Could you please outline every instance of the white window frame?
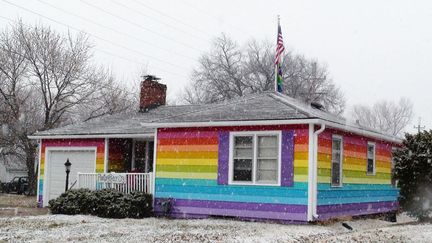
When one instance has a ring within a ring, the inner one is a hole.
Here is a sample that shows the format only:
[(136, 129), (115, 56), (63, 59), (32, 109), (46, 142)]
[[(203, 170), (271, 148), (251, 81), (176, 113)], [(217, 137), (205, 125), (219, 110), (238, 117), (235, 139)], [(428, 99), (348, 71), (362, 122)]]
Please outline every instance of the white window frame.
[[(282, 135), (281, 131), (248, 131), (246, 132), (230, 132), (229, 151), (229, 178), (228, 183), (232, 185), (249, 185), (270, 186), (281, 186), (281, 153)], [(257, 140), (257, 136), (277, 136), (278, 144), (277, 148), (278, 150), (277, 162), (278, 164), (277, 183), (272, 184), (270, 183), (261, 183), (256, 181), (257, 156), (258, 149)], [(252, 173), (252, 182), (237, 181), (233, 181), (233, 172), (234, 168), (233, 164), (234, 158), (233, 160), (234, 152), (234, 136), (253, 136), (253, 150)]]
[[(343, 137), (340, 135), (332, 135), (331, 155), (332, 154), (331, 160), (330, 183), (331, 187), (343, 187), (343, 166), (344, 148)], [(339, 185), (334, 185), (333, 182), (333, 140), (335, 139), (340, 140), (340, 157), (339, 176)]]
[[(376, 143), (374, 142), (369, 142), (367, 143), (366, 160), (366, 175), (372, 176), (376, 175)], [(373, 146), (373, 171), (372, 173), (368, 172), (368, 166), (369, 156), (368, 152), (369, 150), (369, 146)]]

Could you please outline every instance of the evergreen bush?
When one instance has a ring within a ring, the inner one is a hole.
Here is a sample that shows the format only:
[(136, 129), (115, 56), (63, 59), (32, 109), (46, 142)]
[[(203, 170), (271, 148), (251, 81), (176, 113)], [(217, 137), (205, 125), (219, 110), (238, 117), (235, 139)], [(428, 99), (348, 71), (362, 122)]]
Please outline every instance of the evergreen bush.
[(405, 211), (410, 215), (415, 217), (422, 221), (429, 220), (431, 219), (432, 205), (432, 130), (430, 131), (424, 131), (414, 135), (406, 134), (403, 143), (403, 147), (394, 153), (395, 171), (395, 177), (398, 181), (398, 185), (400, 188), (400, 194), (399, 201), (402, 208)]
[(95, 191), (91, 191), (87, 189), (76, 189), (70, 190), (62, 194), (57, 198), (49, 201), (49, 207), (52, 214), (67, 214), (71, 215), (80, 214), (89, 214), (101, 217), (110, 218), (124, 218), (128, 217), (133, 218), (142, 218), (152, 216), (152, 196), (141, 192), (133, 192), (128, 195), (112, 189), (106, 189)]

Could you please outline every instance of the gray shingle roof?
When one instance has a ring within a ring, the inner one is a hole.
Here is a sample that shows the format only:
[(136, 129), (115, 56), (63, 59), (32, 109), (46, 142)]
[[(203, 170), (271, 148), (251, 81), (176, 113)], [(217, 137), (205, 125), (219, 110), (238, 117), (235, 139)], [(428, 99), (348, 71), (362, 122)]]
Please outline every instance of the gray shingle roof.
[(118, 135), (153, 134), (158, 124), (172, 123), (175, 127), (176, 123), (239, 121), (287, 120), (300, 119), (320, 119), (343, 125), (348, 129), (353, 128), (364, 130), (379, 134), (383, 134), (375, 130), (354, 124), (350, 124), (344, 119), (324, 111), (313, 108), (309, 105), (282, 94), (273, 92), (265, 92), (258, 94), (254, 94), (226, 101), (221, 103), (213, 104), (170, 106), (162, 106), (145, 113), (138, 113), (132, 116), (127, 117), (120, 115), (115, 115), (96, 121), (91, 121), (36, 133), (33, 135), (38, 137), (49, 136), (91, 135)]

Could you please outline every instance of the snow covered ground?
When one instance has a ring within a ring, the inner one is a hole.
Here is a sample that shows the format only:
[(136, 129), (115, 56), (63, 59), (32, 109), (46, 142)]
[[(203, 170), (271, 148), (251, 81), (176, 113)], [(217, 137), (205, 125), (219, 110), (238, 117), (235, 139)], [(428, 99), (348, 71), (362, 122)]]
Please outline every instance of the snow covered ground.
[(376, 219), (346, 221), (353, 228), (352, 232), (345, 228), (338, 222), (327, 225), (285, 225), (269, 223), (246, 222), (224, 219), (188, 220), (172, 220), (156, 218), (140, 219), (106, 219), (90, 216), (44, 215), (40, 216), (0, 218), (0, 241), (49, 241), (53, 242), (66, 241), (111, 242), (123, 242), (127, 241), (138, 242), (266, 242), (381, 242), (432, 242), (432, 224), (418, 224), (405, 215), (398, 216), (398, 223), (391, 223)]

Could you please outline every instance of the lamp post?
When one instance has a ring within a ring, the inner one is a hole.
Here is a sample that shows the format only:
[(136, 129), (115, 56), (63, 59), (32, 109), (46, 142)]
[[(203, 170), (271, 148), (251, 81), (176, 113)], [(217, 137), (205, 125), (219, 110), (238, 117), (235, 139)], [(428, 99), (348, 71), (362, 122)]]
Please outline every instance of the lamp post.
[(66, 162), (64, 165), (65, 165), (66, 177), (65, 192), (68, 190), (69, 176), (70, 171), (71, 167), (72, 164), (70, 162), (68, 158)]

